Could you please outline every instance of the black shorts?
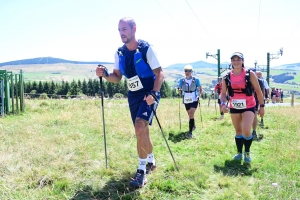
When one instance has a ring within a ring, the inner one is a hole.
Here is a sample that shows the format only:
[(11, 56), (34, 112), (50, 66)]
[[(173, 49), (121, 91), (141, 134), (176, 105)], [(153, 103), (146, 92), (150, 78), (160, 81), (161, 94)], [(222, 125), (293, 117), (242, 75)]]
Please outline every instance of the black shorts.
[(219, 98), (218, 100), (218, 104), (221, 104), (221, 100)]
[(243, 113), (247, 111), (250, 111), (254, 113), (255, 115), (255, 107), (251, 107), (253, 108), (242, 109), (238, 109), (230, 108), (230, 113), (232, 114), (236, 114)]
[(194, 102), (186, 104), (185, 105), (186, 110), (189, 110), (191, 108), (197, 108), (198, 106), (198, 101), (194, 101)]

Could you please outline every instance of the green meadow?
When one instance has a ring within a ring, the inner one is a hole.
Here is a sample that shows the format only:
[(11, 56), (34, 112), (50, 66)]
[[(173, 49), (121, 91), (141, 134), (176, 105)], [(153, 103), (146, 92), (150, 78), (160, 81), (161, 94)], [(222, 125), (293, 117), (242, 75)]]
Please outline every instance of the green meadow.
[[(136, 151), (136, 140), (126, 100), (104, 99), (104, 108), (105, 129), (108, 163), (108, 168), (106, 168), (101, 100), (25, 100), (26, 107), (25, 112), (19, 115), (7, 115), (0, 120), (0, 199), (70, 199), (74, 200), (85, 199), (206, 199), (222, 200), (227, 199), (260, 199), (288, 199), (295, 200), (300, 198), (300, 142), (299, 138), (300, 106), (293, 107), (289, 106), (266, 107), (265, 127), (258, 127), (259, 141), (253, 141), (251, 149), (252, 163), (248, 164), (231, 160), (236, 152), (234, 138), (235, 134), (229, 114), (225, 114), (225, 119), (220, 121), (215, 101), (211, 99), (209, 107), (207, 100), (201, 100), (201, 106), (195, 114), (196, 126), (193, 139), (186, 139), (185, 135), (188, 129), (188, 118), (180, 99), (174, 99), (162, 99), (157, 110), (157, 116), (162, 128), (161, 130), (155, 118), (151, 128), (151, 132), (158, 169), (148, 176), (148, 182), (144, 188), (136, 189), (129, 186), (129, 181), (136, 171), (138, 159)], [(176, 170), (165, 141), (161, 133), (163, 132), (175, 158), (179, 171)], [(285, 102), (291, 101), (285, 98)]]

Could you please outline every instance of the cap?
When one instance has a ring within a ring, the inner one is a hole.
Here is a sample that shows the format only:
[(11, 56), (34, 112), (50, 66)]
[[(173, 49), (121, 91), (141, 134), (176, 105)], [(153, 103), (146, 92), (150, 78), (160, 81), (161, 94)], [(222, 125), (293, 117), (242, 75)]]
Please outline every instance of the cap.
[(193, 70), (193, 67), (190, 65), (186, 65), (184, 68), (184, 70)]
[(244, 60), (244, 58), (243, 54), (239, 52), (234, 52), (236, 53), (233, 53), (230, 59), (231, 59), (235, 56), (237, 56), (243, 60)]

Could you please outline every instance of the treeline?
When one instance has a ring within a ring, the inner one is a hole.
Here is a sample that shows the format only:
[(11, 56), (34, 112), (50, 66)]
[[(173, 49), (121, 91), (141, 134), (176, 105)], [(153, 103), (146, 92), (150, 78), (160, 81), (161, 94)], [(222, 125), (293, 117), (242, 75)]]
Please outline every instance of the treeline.
[[(52, 82), (42, 81), (32, 81), (34, 82), (29, 81), (24, 83), (24, 92), (33, 97), (39, 97), (39, 95), (43, 94), (53, 98), (60, 96), (71, 97), (83, 95), (92, 96), (100, 96), (100, 81), (97, 79), (90, 79), (86, 80), (84, 79), (83, 81), (79, 80), (70, 82), (66, 81), (58, 82), (50, 81)], [(107, 81), (103, 80), (103, 89), (105, 97), (113, 97), (118, 98), (127, 97), (127, 79), (118, 83), (111, 83)], [(168, 98), (177, 96), (175, 88), (173, 91), (165, 81), (164, 81), (161, 88), (161, 98)]]
[(293, 80), (294, 79), (294, 75), (296, 75), (295, 71), (294, 73), (290, 73), (288, 72), (286, 73), (280, 74), (271, 76), (269, 77), (273, 78), (274, 82), (277, 83), (283, 83), (289, 80)]

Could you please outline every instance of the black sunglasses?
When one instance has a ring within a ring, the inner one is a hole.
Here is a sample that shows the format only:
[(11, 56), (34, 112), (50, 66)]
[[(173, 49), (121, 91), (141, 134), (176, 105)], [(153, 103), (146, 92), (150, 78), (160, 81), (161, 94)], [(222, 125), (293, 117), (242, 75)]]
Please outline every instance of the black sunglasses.
[(185, 70), (185, 72), (192, 72), (192, 70)]

